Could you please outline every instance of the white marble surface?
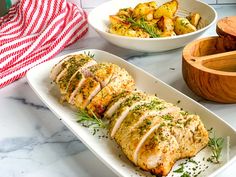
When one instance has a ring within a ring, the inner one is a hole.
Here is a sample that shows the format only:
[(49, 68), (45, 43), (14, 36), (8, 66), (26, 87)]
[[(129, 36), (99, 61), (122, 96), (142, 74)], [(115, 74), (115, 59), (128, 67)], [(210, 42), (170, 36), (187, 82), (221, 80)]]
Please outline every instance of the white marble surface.
[[(71, 133), (39, 99), (31, 89), (28, 84), (25, 78), (24, 78), (0, 90), (0, 177), (65, 177), (115, 177), (116, 175), (99, 161), (77, 138)], [(219, 104), (212, 102), (206, 101), (194, 95), (187, 87), (183, 80), (181, 73), (181, 55), (182, 49), (179, 49), (166, 52), (149, 54), (132, 51), (119, 48), (108, 43), (99, 37), (94, 31), (90, 30), (88, 34), (80, 41), (61, 52), (60, 55), (82, 49), (91, 48), (95, 48), (107, 51), (122, 57), (132, 63), (140, 67), (196, 100), (217, 114), (236, 128), (236, 104)], [(236, 15), (236, 6), (215, 6), (220, 18), (224, 16), (232, 15)], [(221, 177), (231, 177), (236, 176), (236, 162), (217, 176)], [(215, 27), (211, 27), (204, 35), (215, 35)]]

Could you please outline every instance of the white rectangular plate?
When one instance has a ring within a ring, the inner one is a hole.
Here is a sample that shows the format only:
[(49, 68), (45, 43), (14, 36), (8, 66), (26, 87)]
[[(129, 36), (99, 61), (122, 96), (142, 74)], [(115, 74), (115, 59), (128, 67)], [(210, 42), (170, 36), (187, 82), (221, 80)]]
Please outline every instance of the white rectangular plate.
[[(88, 52), (95, 55), (95, 60), (98, 62), (111, 62), (124, 68), (134, 77), (137, 88), (151, 94), (156, 94), (161, 98), (169, 102), (176, 104), (180, 107), (189, 112), (198, 114), (201, 118), (207, 129), (212, 128), (216, 131), (216, 135), (225, 138), (225, 145), (222, 154), (221, 163), (216, 165), (211, 163), (206, 160), (211, 154), (210, 148), (205, 148), (192, 159), (198, 162), (198, 165), (189, 162), (185, 165), (185, 169), (192, 175), (200, 173), (198, 176), (213, 176), (231, 163), (232, 163), (235, 158), (236, 152), (236, 133), (234, 129), (220, 118), (190, 98), (142, 70), (119, 57), (103, 51), (92, 49), (77, 52), (72, 54)], [(106, 137), (106, 131), (100, 131), (93, 135), (93, 131), (80, 125), (76, 121), (76, 112), (67, 105), (60, 104), (59, 101), (60, 96), (56, 87), (52, 84), (49, 78), (51, 68), (66, 56), (62, 56), (42, 64), (30, 70), (27, 74), (27, 78), (30, 85), (35, 92), (39, 97), (50, 109), (95, 155), (118, 175), (127, 177), (136, 176), (151, 176), (150, 174), (140, 170), (129, 162), (118, 147), (118, 145), (113, 141)], [(179, 160), (176, 164), (168, 176), (178, 176), (182, 175), (172, 171), (179, 168), (178, 164), (185, 162), (185, 160)], [(227, 142), (230, 138), (230, 148)]]

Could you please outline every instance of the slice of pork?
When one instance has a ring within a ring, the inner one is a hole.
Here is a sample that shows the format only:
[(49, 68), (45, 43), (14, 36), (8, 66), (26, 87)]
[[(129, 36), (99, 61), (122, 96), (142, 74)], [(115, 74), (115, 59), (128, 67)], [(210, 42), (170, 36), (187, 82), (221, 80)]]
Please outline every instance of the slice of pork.
[(137, 158), (132, 161), (143, 169), (151, 172), (157, 174), (165, 176), (167, 175), (176, 161), (182, 158), (190, 157), (194, 156), (203, 148), (208, 144), (208, 133), (200, 119), (198, 115), (182, 115), (180, 110), (169, 115), (163, 115), (162, 117), (165, 123), (161, 123), (161, 125), (152, 132), (137, 151)]
[(109, 105), (107, 109), (104, 114), (104, 117), (108, 119), (110, 119), (118, 108), (119, 108), (122, 103), (130, 97), (133, 93), (134, 92), (129, 91), (125, 91), (123, 92), (113, 99), (111, 103)]
[(98, 65), (94, 65), (85, 69), (83, 73), (86, 76), (84, 77), (89, 77), (89, 76), (93, 77), (100, 83), (102, 88), (104, 88), (110, 81), (116, 77), (121, 69), (118, 65), (113, 64), (111, 63), (104, 62), (100, 63), (96, 64)]
[(143, 169), (147, 171), (149, 171), (154, 174), (157, 174), (162, 176), (166, 176), (169, 172), (176, 161), (180, 158), (179, 145), (175, 137), (171, 134), (170, 129), (170, 127), (166, 125), (163, 125), (153, 131), (147, 139), (142, 145), (139, 152), (138, 153), (138, 157), (136, 162), (133, 162), (137, 165)]
[(50, 76), (50, 77), (54, 82), (56, 79), (57, 75), (61, 72), (62, 66), (63, 63), (72, 57), (72, 55), (69, 55), (67, 56), (61, 60), (60, 61), (60, 62), (55, 65), (54, 66), (51, 71)]
[(81, 87), (85, 80), (85, 79), (84, 75), (79, 71), (81, 70), (79, 70), (71, 77), (70, 82), (68, 85), (66, 96), (66, 100), (71, 104), (74, 105), (74, 99), (77, 93)]
[(62, 94), (64, 94), (66, 93), (71, 80), (74, 77), (72, 77), (78, 70), (81, 71), (86, 68), (88, 67), (96, 64), (96, 61), (95, 61), (89, 57), (86, 56), (82, 54), (80, 55), (76, 55), (71, 58), (65, 62), (64, 63), (66, 66), (58, 75), (56, 79), (56, 82), (58, 85)]
[(134, 81), (133, 79), (126, 70), (122, 69), (117, 76), (108, 83), (99, 93), (95, 96), (87, 107), (87, 109), (95, 114), (100, 117), (102, 117), (108, 106), (110, 104), (114, 97), (115, 97), (125, 91), (133, 90), (134, 88)]
[(120, 106), (114, 114), (114, 115), (112, 118), (110, 126), (110, 134), (111, 138), (114, 138), (116, 132), (120, 126), (122, 122), (126, 117), (128, 115), (129, 111), (133, 109), (137, 106), (144, 104), (151, 101), (154, 97), (151, 97), (142, 92), (135, 92), (135, 93), (127, 98)]
[(126, 145), (127, 144), (122, 141), (126, 141), (126, 135), (127, 135), (134, 130), (133, 129), (139, 125), (146, 117), (151, 116), (159, 116), (164, 115), (170, 112), (179, 111), (179, 108), (172, 105), (172, 104), (164, 102), (163, 100), (160, 100), (155, 97), (154, 98), (154, 99), (149, 102), (143, 104), (135, 107), (134, 109), (129, 112), (129, 113), (122, 122), (117, 130), (115, 135), (115, 139), (121, 146), (125, 147)]
[(94, 96), (97, 95), (97, 94), (101, 89), (100, 83), (96, 81), (96, 80), (91, 77), (87, 77), (79, 89), (76, 95), (75, 100), (75, 106), (80, 109), (85, 109), (85, 108), (89, 103)]
[[(152, 110), (151, 112), (153, 112), (149, 115), (145, 117), (145, 113), (131, 130), (127, 131), (126, 136), (121, 136), (123, 135), (118, 136), (119, 139), (123, 138), (120, 142), (122, 149), (129, 159), (133, 159), (131, 160), (136, 163), (137, 161), (138, 152), (139, 152), (141, 147), (146, 140), (153, 131), (159, 127), (163, 123), (171, 123), (173, 115), (174, 114), (180, 110), (176, 107), (167, 105), (167, 107), (161, 111), (156, 111), (159, 113), (155, 114)], [(130, 126), (126, 127), (130, 129)]]

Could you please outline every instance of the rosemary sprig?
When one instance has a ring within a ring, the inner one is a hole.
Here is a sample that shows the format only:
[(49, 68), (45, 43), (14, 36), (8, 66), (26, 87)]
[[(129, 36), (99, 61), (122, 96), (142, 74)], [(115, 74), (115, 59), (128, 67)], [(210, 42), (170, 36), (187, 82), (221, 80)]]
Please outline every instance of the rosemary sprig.
[(92, 54), (89, 50), (86, 54), (86, 52), (83, 53), (86, 55), (90, 57), (90, 58), (94, 58), (95, 54)]
[(188, 172), (184, 172), (180, 177), (190, 177), (190, 174)]
[(94, 128), (95, 132), (97, 130), (95, 129), (102, 128), (106, 128), (106, 124), (94, 114), (95, 113), (91, 111), (92, 115), (91, 117), (85, 110), (79, 110), (77, 114), (78, 119), (77, 122), (82, 124), (85, 127), (90, 127)]
[(179, 168), (172, 172), (177, 173), (183, 173), (184, 171), (184, 165), (182, 164), (180, 164), (180, 168)]
[(143, 29), (149, 34), (151, 38), (156, 38), (160, 37), (156, 32), (156, 30), (154, 26), (149, 25), (145, 22), (143, 18), (142, 19), (141, 18), (139, 22), (135, 21), (134, 19), (130, 17), (130, 18), (127, 19), (128, 23), (129, 22), (134, 26), (135, 26), (139, 27)]
[(198, 164), (195, 160), (191, 159), (188, 159), (188, 162), (194, 163), (195, 165), (199, 165)]
[(218, 164), (219, 163), (220, 163), (219, 159), (221, 155), (221, 152), (223, 148), (224, 140), (222, 137), (217, 138), (215, 135), (215, 131), (214, 133), (214, 136), (211, 138), (210, 136), (209, 139), (208, 146), (211, 148), (212, 154), (207, 160), (207, 161)]

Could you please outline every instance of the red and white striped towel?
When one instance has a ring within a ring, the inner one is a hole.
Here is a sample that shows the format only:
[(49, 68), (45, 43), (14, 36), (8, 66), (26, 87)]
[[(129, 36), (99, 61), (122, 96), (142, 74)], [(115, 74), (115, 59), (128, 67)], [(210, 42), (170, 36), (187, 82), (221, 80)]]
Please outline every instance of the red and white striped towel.
[(0, 88), (1, 88), (24, 76), (29, 69), (41, 63), (51, 59), (65, 47), (73, 43), (84, 35), (88, 31), (87, 17), (86, 13), (79, 7), (65, 0), (21, 0), (20, 2), (12, 6), (8, 14), (0, 18)]

